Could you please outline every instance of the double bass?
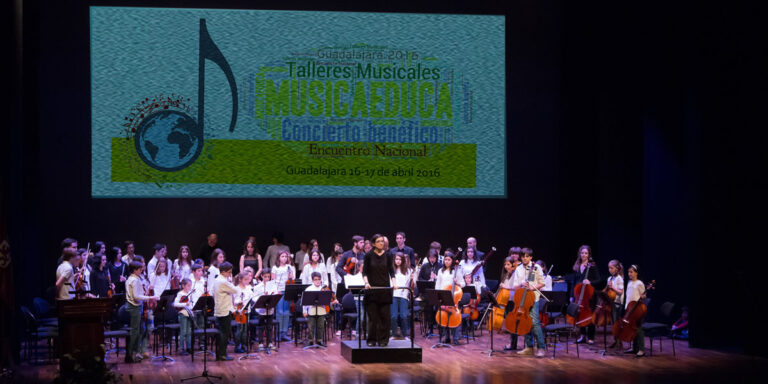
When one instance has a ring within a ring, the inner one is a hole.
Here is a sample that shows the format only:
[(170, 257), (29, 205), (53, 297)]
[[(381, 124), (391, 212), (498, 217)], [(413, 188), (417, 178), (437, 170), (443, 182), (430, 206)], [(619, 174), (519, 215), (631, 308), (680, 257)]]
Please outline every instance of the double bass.
[[(566, 315), (567, 322), (578, 327), (583, 327), (588, 325), (592, 322), (593, 316), (589, 303), (594, 293), (594, 287), (590, 284), (584, 284), (580, 282), (574, 286), (574, 297), (575, 301), (578, 306), (576, 317)], [(592, 267), (593, 263), (592, 259), (590, 258), (585, 271), (584, 276), (588, 276), (590, 268)]]
[[(514, 294), (513, 300), (515, 306), (513, 310), (508, 313), (504, 321), (505, 329), (509, 332), (515, 335), (523, 335), (528, 334), (531, 330), (533, 322), (530, 313), (532, 307), (536, 304), (534, 291), (526, 287), (522, 289), (517, 289)], [(535, 276), (535, 264), (531, 263), (531, 267), (526, 280), (530, 284), (534, 282)]]
[[(637, 334), (638, 328), (642, 326), (642, 322), (647, 312), (647, 308), (643, 301), (642, 300), (628, 302), (625, 314), (621, 320), (614, 324), (612, 331), (613, 334), (616, 339), (625, 342), (630, 342), (634, 340)], [(652, 280), (646, 288), (644, 293), (655, 288), (656, 281)]]

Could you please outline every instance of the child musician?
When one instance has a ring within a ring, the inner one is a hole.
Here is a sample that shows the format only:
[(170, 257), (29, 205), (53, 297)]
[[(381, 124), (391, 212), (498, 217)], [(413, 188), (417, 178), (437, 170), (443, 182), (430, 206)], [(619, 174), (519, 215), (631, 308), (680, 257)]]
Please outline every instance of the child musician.
[[(504, 314), (504, 318), (513, 309), (514, 305), (513, 299), (514, 291), (513, 293), (514, 284), (513, 282), (517, 259), (509, 255), (504, 262), (504, 270), (502, 271), (500, 288), (506, 289), (510, 291), (508, 303), (499, 303), (500, 306), (506, 304)], [(510, 334), (510, 343), (504, 347), (505, 351), (517, 350), (517, 344), (518, 334)]]
[[(435, 289), (438, 290), (449, 290), (454, 288), (454, 284), (458, 285), (455, 274), (456, 271), (454, 267), (454, 255), (450, 252), (446, 251), (446, 252), (443, 258), (443, 266), (438, 273), (436, 278)], [(446, 331), (446, 338), (444, 342), (447, 344), (451, 344), (451, 334), (453, 334), (453, 344), (458, 346), (458, 341), (459, 327), (455, 327), (450, 331)], [(446, 305), (449, 306), (453, 306), (453, 302)]]
[[(326, 311), (324, 305), (320, 305), (316, 306), (303, 306), (303, 317), (308, 318), (307, 325), (310, 338), (306, 345), (314, 345), (325, 346), (322, 341), (325, 327), (325, 319)], [(322, 275), (318, 272), (312, 272), (312, 284), (305, 291), (321, 291), (323, 288), (323, 284)], [(305, 266), (305, 270), (309, 265)]]
[[(402, 332), (402, 337), (406, 338), (409, 337), (409, 314), (410, 295), (407, 289), (393, 290), (393, 302), (391, 306), (391, 324), (392, 336), (396, 335), (399, 322)], [(411, 287), (411, 283), (413, 279), (413, 270), (409, 268), (410, 262), (410, 258), (401, 252), (396, 252), (393, 259), (395, 274), (395, 279), (396, 285), (400, 288), (406, 288)]]
[[(271, 270), (277, 283), (280, 294), (284, 294), (285, 290), (286, 281), (294, 279), (296, 275), (295, 272), (295, 268), (291, 265), (289, 253), (283, 250), (278, 257), (278, 265)], [(290, 302), (283, 297), (278, 304), (277, 309), (277, 318), (279, 325), (281, 341), (289, 341), (291, 340), (287, 335), (290, 322)]]
[(68, 293), (75, 290), (75, 283), (74, 279), (75, 275), (72, 260), (76, 264), (78, 262), (73, 260), (78, 257), (75, 252), (67, 248), (62, 251), (62, 263), (60, 263), (57, 269), (56, 274), (57, 279), (55, 285), (58, 293), (56, 297), (59, 300), (70, 300), (74, 298), (74, 294)]
[(192, 290), (192, 283), (188, 278), (184, 278), (181, 282), (182, 289), (178, 292), (173, 304), (174, 308), (179, 309), (178, 320), (180, 327), (179, 338), (182, 350), (181, 355), (185, 356), (190, 354), (192, 352), (191, 339), (192, 332), (191, 329), (191, 323), (195, 320), (192, 314), (192, 309), (194, 304), (192, 300), (193, 291)]
[[(458, 276), (462, 277), (461, 283), (463, 283), (463, 276), (468, 273), (472, 273), (475, 267), (480, 266), (481, 261), (476, 259), (476, 255), (477, 251), (474, 247), (468, 247), (465, 252), (465, 258), (458, 263), (458, 268), (459, 272)], [(486, 282), (484, 273), (484, 269), (481, 265), (478, 270), (472, 277), (474, 281), (480, 281), (480, 287), (486, 287)]]
[[(266, 343), (268, 343), (267, 348), (273, 349), (275, 348), (272, 342), (272, 336), (269, 329), (267, 326), (267, 314), (271, 316), (275, 313), (275, 308), (270, 308), (268, 313), (266, 308), (257, 308), (258, 320), (259, 330), (256, 337), (260, 349), (264, 348), (264, 344), (262, 336), (266, 332)], [(254, 287), (254, 296), (253, 300), (258, 300), (261, 296), (268, 295), (274, 295), (279, 293), (279, 291), (277, 283), (271, 279), (271, 268), (263, 268), (261, 274), (262, 281)]]
[(139, 261), (133, 261), (129, 266), (130, 275), (126, 283), (126, 306), (127, 310), (130, 315), (130, 336), (127, 342), (125, 360), (126, 363), (132, 363), (141, 361), (142, 357), (139, 353), (141, 340), (146, 330), (142, 317), (143, 301), (153, 299), (157, 300), (160, 296), (146, 296), (141, 278), (144, 269), (143, 262)]
[[(616, 259), (609, 261), (608, 268), (610, 276), (607, 280), (607, 289), (611, 289), (616, 292), (616, 297), (614, 301), (611, 314), (612, 316), (612, 323), (615, 324), (620, 319), (624, 293), (623, 265)], [(614, 342), (608, 348), (613, 348), (620, 344), (614, 338)]]
[(214, 314), (219, 332), (218, 342), (216, 348), (216, 361), (230, 361), (234, 359), (227, 355), (226, 350), (231, 332), (231, 323), (233, 319), (234, 306), (233, 301), (234, 296), (239, 293), (237, 289), (229, 280), (232, 275), (232, 264), (225, 261), (219, 265), (219, 275), (216, 279), (214, 286), (214, 292), (213, 296), (215, 301)]
[[(517, 267), (513, 276), (513, 287), (515, 290), (520, 289), (527, 289), (532, 290), (535, 296), (535, 300), (534, 304), (530, 310), (530, 315), (533, 321), (532, 329), (525, 337), (526, 348), (516, 353), (519, 355), (533, 355), (534, 336), (536, 337), (537, 347), (536, 357), (544, 357), (546, 345), (539, 320), (539, 304), (540, 294), (539, 290), (544, 287), (544, 277), (541, 267), (532, 262), (533, 250), (529, 248), (522, 248), (521, 265)], [(533, 281), (528, 280), (529, 273), (533, 273)]]
[[(638, 301), (645, 300), (646, 296), (646, 289), (644, 283), (640, 280), (638, 278), (639, 273), (637, 265), (631, 265), (628, 270), (628, 275), (629, 281), (627, 284), (626, 290), (627, 298), (626, 297), (625, 311), (631, 301)], [(644, 333), (642, 326), (638, 326), (637, 333), (631, 347), (623, 352), (629, 354), (635, 354), (636, 357), (641, 357), (645, 356), (644, 349)]]
[[(250, 307), (254, 298), (254, 294), (251, 285), (251, 274), (247, 272), (240, 272), (235, 278), (235, 284), (238, 292), (235, 296), (235, 306), (242, 306), (241, 311), (250, 311)], [(248, 323), (244, 324), (237, 324), (235, 334), (236, 349), (235, 350), (236, 353), (244, 353), (248, 342)]]
[(322, 285), (328, 285), (328, 280), (327, 278), (328, 274), (325, 265), (321, 259), (321, 253), (316, 249), (311, 251), (310, 256), (308, 263), (303, 266), (303, 270), (301, 275), (301, 279), (303, 284), (312, 284), (312, 275), (316, 272), (320, 274), (322, 278)]

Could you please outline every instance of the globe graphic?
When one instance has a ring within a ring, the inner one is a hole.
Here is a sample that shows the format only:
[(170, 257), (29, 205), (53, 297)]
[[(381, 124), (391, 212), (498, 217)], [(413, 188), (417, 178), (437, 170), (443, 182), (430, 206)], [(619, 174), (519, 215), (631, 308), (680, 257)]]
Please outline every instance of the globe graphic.
[(184, 113), (176, 111), (165, 110), (149, 114), (139, 125), (134, 140), (136, 149), (139, 156), (146, 164), (160, 171), (177, 171), (187, 167), (194, 162), (201, 152), (203, 139), (196, 123), (191, 117)]

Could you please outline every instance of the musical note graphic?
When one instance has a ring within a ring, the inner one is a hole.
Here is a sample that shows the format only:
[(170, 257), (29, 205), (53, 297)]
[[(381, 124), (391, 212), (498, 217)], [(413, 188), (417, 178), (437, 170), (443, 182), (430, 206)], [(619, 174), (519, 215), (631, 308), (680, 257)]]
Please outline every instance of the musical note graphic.
[(193, 120), (186, 112), (172, 110), (162, 110), (150, 113), (139, 123), (134, 140), (135, 148), (140, 158), (148, 165), (157, 170), (167, 172), (174, 172), (184, 169), (196, 161), (202, 151), (204, 144), (204, 126), (205, 114), (204, 110), (205, 88), (205, 60), (209, 60), (218, 65), (224, 73), (228, 81), (232, 96), (232, 115), (228, 132), (234, 132), (238, 111), (238, 94), (234, 76), (230, 66), (220, 50), (213, 41), (207, 29), (205, 18), (200, 20), (199, 38), (198, 97), (198, 112), (197, 121)]

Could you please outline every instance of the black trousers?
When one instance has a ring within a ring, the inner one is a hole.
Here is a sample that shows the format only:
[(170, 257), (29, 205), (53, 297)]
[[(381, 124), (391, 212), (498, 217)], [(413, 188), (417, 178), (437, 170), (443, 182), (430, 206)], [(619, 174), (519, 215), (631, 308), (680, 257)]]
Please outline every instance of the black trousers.
[(594, 324), (589, 324), (588, 326), (580, 328), (580, 334), (582, 335), (586, 335), (587, 340), (594, 340), (595, 336), (596, 328)]
[(368, 321), (368, 330), (367, 341), (382, 344), (388, 343), (390, 335), (391, 321), (391, 303), (383, 303), (373, 300), (369, 301), (367, 299), (365, 302)]
[(233, 317), (231, 313), (224, 317), (216, 317), (217, 328), (220, 332), (216, 349), (216, 357), (219, 358), (223, 357), (227, 355), (226, 350), (228, 345), (228, 341), (231, 335), (231, 324)]

